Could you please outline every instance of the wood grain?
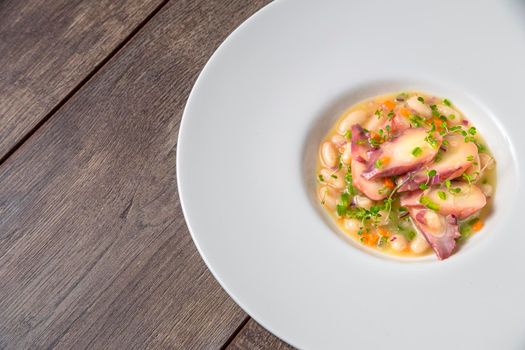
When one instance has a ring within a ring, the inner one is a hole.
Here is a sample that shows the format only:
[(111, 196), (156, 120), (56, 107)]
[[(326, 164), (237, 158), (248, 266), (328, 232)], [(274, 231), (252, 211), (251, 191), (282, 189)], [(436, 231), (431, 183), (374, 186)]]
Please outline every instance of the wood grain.
[(177, 132), (184, 104), (197, 75), (212, 52), (231, 31), (267, 1), (171, 1), (157, 14), (55, 114), (0, 166), (0, 348), (117, 349), (140, 348), (193, 349), (219, 349), (246, 318), (245, 314), (222, 290), (205, 267), (192, 242), (183, 219), (177, 192), (175, 163)]
[(250, 319), (233, 340), (226, 348), (228, 350), (290, 350), (295, 349), (267, 331), (252, 319)]
[(4, 158), (14, 146), (18, 143), (67, 96), (128, 36), (161, 4), (163, 0), (86, 0), (82, 1), (58, 0), (51, 1), (41, 0), (20, 1), (16, 0), (0, 1), (0, 159)]

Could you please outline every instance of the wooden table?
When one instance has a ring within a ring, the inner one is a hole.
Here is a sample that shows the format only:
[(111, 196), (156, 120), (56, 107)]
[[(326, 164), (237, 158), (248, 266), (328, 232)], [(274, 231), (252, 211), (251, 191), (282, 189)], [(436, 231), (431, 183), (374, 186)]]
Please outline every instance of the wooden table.
[(52, 348), (69, 349), (137, 349), (148, 348), (183, 349), (285, 349), (289, 348), (250, 319), (224, 292), (208, 271), (195, 248), (183, 218), (177, 191), (175, 162), (178, 130), (183, 108), (196, 77), (212, 53), (231, 31), (269, 1), (173, 0), (5, 0), (0, 2), (0, 302), (0, 349)]

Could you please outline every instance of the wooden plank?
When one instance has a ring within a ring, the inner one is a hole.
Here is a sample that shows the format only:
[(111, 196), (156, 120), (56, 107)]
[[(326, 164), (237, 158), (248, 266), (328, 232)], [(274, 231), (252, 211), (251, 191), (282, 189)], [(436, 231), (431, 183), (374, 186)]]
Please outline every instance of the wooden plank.
[(216, 349), (223, 345), (247, 316), (222, 290), (205, 267), (192, 242), (183, 219), (177, 192), (175, 166), (177, 132), (184, 104), (198, 73), (214, 50), (234, 28), (267, 1), (171, 1), (146, 24), (143, 29), (54, 115), (0, 166), (0, 331), (0, 348), (118, 349), (137, 348)]
[(226, 348), (228, 350), (290, 350), (295, 349), (278, 338), (263, 328), (252, 319), (251, 318)]
[(57, 0), (53, 1), (39, 0), (20, 1), (16, 0), (0, 1), (0, 159), (4, 158), (16, 144), (48, 115), (94, 70), (144, 21), (162, 4), (164, 0), (87, 0), (83, 1)]

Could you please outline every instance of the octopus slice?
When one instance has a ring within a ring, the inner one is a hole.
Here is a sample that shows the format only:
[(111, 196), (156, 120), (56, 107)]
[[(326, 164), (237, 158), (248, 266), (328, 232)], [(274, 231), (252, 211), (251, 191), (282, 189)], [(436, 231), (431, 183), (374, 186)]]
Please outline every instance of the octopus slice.
[(430, 161), (435, 157), (441, 144), (442, 138), (438, 133), (429, 134), (424, 128), (412, 128), (404, 131), (397, 137), (389, 141), (384, 143), (377, 149), (371, 151), (368, 155), (367, 169), (362, 176), (369, 180), (381, 177), (394, 176), (403, 174), (407, 172), (414, 171)]
[(475, 213), (486, 205), (486, 197), (478, 186), (462, 182), (452, 181), (449, 189), (434, 187), (425, 191), (419, 191), (409, 192), (401, 196), (400, 205), (410, 208), (420, 207), (430, 207), (438, 213), (442, 215), (453, 215), (458, 219), (464, 219)]
[(450, 257), (456, 246), (456, 239), (460, 237), (457, 219), (454, 215), (441, 215), (430, 209), (412, 207), (414, 208), (409, 208), (409, 214), (413, 222), (420, 232), (425, 238), (436, 254), (439, 260), (443, 260)]
[[(440, 159), (427, 164), (422, 168), (412, 173), (405, 175), (398, 179), (398, 184), (403, 183), (398, 190), (400, 192), (417, 190), (420, 184), (425, 183), (432, 185), (440, 184), (446, 180), (453, 179), (461, 175), (469, 169), (473, 169), (477, 165), (479, 165), (478, 151), (476, 145), (471, 142), (465, 142), (463, 136), (454, 134), (445, 137), (444, 140), (448, 144), (446, 150), (441, 155)], [(437, 174), (430, 178), (428, 175), (429, 170), (434, 170)]]
[(361, 176), (362, 172), (365, 170), (366, 166), (365, 164), (358, 161), (354, 158), (351, 163), (351, 169), (352, 173), (353, 185), (360, 191), (369, 198), (373, 200), (381, 200), (387, 197), (389, 193), (389, 191), (385, 186), (381, 179), (372, 180), (368, 180)]

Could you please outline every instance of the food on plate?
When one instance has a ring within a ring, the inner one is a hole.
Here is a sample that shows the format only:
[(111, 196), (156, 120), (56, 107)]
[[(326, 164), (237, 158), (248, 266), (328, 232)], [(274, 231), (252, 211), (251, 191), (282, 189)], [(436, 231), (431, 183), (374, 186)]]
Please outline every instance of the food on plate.
[(374, 97), (359, 103), (346, 110), (321, 142), (316, 177), (318, 183), (317, 195), (321, 204), (345, 234), (370, 248), (396, 256), (412, 257), (428, 255), (433, 251), (440, 260), (448, 258), (457, 250), (457, 246), (482, 229), (489, 214), (495, 192), (496, 174), (496, 162), (485, 142), (477, 129), (450, 100), (418, 92), (405, 92)]

